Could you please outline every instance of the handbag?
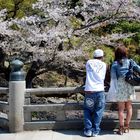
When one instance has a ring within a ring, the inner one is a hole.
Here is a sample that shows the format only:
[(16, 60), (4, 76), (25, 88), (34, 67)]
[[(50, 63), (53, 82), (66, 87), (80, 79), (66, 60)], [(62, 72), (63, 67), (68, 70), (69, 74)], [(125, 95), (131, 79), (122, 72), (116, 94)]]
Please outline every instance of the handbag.
[(134, 86), (139, 86), (140, 84), (140, 74), (135, 68), (132, 64), (132, 62), (130, 59), (129, 69), (125, 76), (125, 81), (131, 85)]

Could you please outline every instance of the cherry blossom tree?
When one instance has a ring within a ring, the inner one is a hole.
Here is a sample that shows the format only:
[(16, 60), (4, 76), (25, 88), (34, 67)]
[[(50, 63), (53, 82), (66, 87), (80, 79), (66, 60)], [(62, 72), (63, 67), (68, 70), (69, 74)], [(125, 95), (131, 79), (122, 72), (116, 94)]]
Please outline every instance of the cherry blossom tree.
[[(55, 70), (59, 72), (62, 71), (66, 74), (73, 76), (73, 73), (79, 75), (83, 76), (86, 57), (85, 48), (86, 47), (85, 42), (91, 40), (93, 43), (92, 47), (103, 44), (110, 45), (114, 45), (116, 44), (111, 44), (111, 40), (115, 40), (129, 37), (134, 35), (134, 33), (123, 34), (110, 34), (108, 37), (104, 36), (100, 37), (90, 32), (96, 28), (106, 26), (110, 24), (117, 24), (120, 20), (140, 21), (140, 9), (138, 3), (134, 2), (131, 0), (46, 0), (39, 0), (31, 7), (39, 12), (30, 16), (26, 16), (22, 18), (18, 19), (19, 18), (13, 19), (13, 18), (6, 20), (5, 19), (7, 12), (5, 9), (0, 12), (0, 33), (1, 39), (0, 44), (3, 49), (8, 53), (8, 59), (11, 60), (18, 58), (27, 63), (40, 59), (42, 62), (41, 71), (37, 71), (36, 75), (45, 72), (49, 70)], [(72, 42), (73, 37), (80, 40), (75, 46)], [(76, 59), (80, 57), (82, 59)]]

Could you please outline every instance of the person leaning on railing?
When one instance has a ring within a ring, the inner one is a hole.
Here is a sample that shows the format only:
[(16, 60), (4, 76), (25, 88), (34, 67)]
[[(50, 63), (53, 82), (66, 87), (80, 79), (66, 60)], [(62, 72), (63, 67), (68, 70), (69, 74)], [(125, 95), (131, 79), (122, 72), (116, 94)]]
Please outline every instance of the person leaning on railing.
[[(89, 137), (98, 135), (100, 131), (100, 125), (102, 118), (105, 106), (105, 100), (104, 87), (104, 83), (107, 67), (105, 63), (103, 61), (104, 52), (100, 49), (98, 49), (94, 51), (93, 56), (94, 58), (87, 61), (86, 66), (86, 80), (84, 88), (85, 87), (84, 92), (85, 90), (84, 108), (84, 135)], [(92, 115), (94, 116), (92, 122)]]

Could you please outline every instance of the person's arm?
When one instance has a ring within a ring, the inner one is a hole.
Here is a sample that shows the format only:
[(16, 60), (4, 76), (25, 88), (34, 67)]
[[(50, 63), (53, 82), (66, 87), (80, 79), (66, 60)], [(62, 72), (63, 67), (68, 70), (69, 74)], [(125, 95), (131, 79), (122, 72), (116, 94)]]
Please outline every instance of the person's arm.
[(110, 65), (107, 65), (106, 73), (104, 82), (105, 90), (105, 91), (109, 91), (108, 90), (110, 86)]

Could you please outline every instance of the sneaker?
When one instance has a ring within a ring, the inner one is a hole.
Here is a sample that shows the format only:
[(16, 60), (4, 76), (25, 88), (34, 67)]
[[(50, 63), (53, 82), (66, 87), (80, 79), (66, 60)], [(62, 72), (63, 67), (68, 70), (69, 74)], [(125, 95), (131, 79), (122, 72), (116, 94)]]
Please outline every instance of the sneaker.
[(99, 132), (92, 132), (92, 136), (95, 137), (99, 135)]
[(90, 130), (84, 130), (84, 135), (88, 137), (91, 137), (92, 135), (92, 131)]

